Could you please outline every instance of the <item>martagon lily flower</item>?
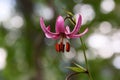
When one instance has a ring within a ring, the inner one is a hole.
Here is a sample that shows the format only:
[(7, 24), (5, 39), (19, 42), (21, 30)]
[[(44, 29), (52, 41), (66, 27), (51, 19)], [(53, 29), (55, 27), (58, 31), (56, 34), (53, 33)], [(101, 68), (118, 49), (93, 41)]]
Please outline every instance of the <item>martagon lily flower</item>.
[(81, 27), (82, 18), (80, 14), (77, 20), (76, 19), (77, 22), (73, 30), (70, 32), (70, 27), (69, 26), (65, 26), (64, 23), (65, 22), (63, 17), (62, 16), (58, 16), (57, 21), (56, 19), (55, 31), (57, 32), (54, 33), (50, 31), (50, 26), (48, 26), (46, 27), (44, 23), (44, 21), (42, 17), (40, 19), (40, 23), (41, 27), (44, 32), (46, 37), (49, 38), (56, 39), (54, 40), (60, 39), (58, 43), (56, 43), (55, 47), (57, 52), (65, 52), (63, 51), (69, 52), (70, 50), (70, 44), (68, 40), (68, 39), (73, 38), (79, 38), (88, 32), (88, 28), (85, 29), (82, 33), (78, 34), (79, 30)]

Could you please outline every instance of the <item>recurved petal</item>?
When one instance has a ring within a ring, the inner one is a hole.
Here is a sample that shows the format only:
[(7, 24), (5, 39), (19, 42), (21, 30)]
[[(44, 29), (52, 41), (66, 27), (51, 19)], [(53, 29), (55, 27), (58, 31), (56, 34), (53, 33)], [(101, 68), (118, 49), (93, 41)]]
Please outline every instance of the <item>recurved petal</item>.
[(48, 38), (57, 39), (61, 36), (58, 35), (52, 36), (48, 34), (45, 34), (45, 36)]
[[(52, 38), (52, 36), (46, 33), (45, 32), (45, 36), (48, 38)], [(49, 25), (46, 29), (49, 31), (50, 31), (50, 27)]]
[(51, 27), (50, 29), (50, 24), (49, 27), (48, 25), (46, 29), (50, 31)]
[[(48, 38), (58, 39), (59, 37), (59, 35), (51, 35), (47, 33), (45, 33), (45, 36)], [(49, 25), (46, 29), (50, 32), (50, 27)]]
[(72, 35), (76, 34), (79, 30), (81, 26), (82, 18), (80, 14), (77, 21), (76, 19), (77, 22), (72, 32), (69, 34), (67, 35)]
[(88, 32), (88, 28), (87, 27), (84, 31), (83, 33), (82, 31), (82, 33), (69, 36), (71, 38), (79, 38), (84, 35)]
[(66, 34), (69, 34), (70, 33), (70, 29), (69, 26), (66, 26), (65, 31)]
[(56, 33), (50, 32), (50, 27), (49, 25), (46, 29), (46, 26), (45, 26), (43, 18), (40, 18), (40, 23), (41, 27), (45, 34), (47, 38), (50, 38), (59, 37), (59, 33)]
[(64, 22), (64, 18), (62, 16), (58, 16), (57, 20), (56, 21), (56, 26), (55, 26), (57, 34), (58, 33), (62, 33), (60, 32), (64, 33), (65, 31)]

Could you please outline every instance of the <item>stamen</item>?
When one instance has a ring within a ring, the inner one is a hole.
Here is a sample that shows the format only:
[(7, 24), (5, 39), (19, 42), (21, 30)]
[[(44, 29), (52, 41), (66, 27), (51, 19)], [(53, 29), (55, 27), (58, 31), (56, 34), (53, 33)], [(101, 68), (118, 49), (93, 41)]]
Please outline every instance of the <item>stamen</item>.
[(61, 51), (60, 46), (60, 44), (56, 43), (55, 47), (57, 52), (60, 52)]
[(69, 52), (70, 50), (70, 45), (67, 41), (66, 43), (66, 51)]
[(60, 44), (60, 49), (63, 53), (64, 52), (64, 48), (65, 46), (62, 41)]
[(67, 39), (62, 37), (58, 43), (56, 43), (55, 47), (57, 52), (63, 52), (64, 54), (65, 51), (68, 52), (70, 51), (70, 44)]

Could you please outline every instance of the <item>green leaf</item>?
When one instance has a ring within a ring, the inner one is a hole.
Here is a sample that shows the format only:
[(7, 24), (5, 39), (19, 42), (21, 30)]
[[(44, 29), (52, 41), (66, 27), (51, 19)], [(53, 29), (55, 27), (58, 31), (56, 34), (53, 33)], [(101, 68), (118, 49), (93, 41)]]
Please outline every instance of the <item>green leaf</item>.
[(73, 64), (75, 65), (79, 68), (86, 71), (86, 69), (78, 64), (76, 63)]
[(67, 14), (72, 17), (74, 16), (71, 12), (63, 8), (66, 14)]
[(78, 72), (85, 72), (87, 71), (83, 69), (78, 67), (65, 67), (73, 71)]
[(65, 67), (76, 72), (86, 72), (87, 70), (83, 67), (78, 64), (74, 63), (74, 65), (77, 67)]
[(63, 8), (65, 12), (69, 18), (69, 20), (74, 26), (76, 23), (76, 19), (74, 17), (73, 13), (69, 11), (67, 11), (67, 10)]

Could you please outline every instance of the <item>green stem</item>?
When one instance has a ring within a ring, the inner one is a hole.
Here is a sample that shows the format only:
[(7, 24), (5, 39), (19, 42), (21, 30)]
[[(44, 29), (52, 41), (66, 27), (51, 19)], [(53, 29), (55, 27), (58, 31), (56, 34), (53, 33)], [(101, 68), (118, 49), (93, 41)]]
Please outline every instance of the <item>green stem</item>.
[(85, 45), (81, 37), (80, 39), (81, 43), (83, 47), (83, 52), (85, 59), (86, 67), (88, 72), (89, 80), (93, 80), (93, 79), (90, 72), (88, 68), (88, 63), (86, 54), (85, 49)]
[[(87, 72), (89, 79), (89, 80), (93, 80), (93, 79), (90, 72), (88, 68), (88, 63), (86, 54), (85, 49), (85, 45), (81, 37), (80, 40), (83, 47), (83, 53), (85, 58), (85, 62), (87, 70), (88, 74)], [(75, 25), (76, 25), (76, 23), (72, 18), (69, 14), (69, 16), (67, 16), (64, 20), (68, 19), (66, 18), (70, 19), (71, 22)]]
[(65, 21), (66, 19), (70, 19), (68, 20), (74, 25), (77, 23), (72, 19), (73, 18), (69, 15), (67, 15), (64, 20)]
[(73, 77), (75, 75), (79, 74), (79, 72), (76, 72), (69, 74), (66, 78), (65, 80), (70, 80), (72, 76)]
[(81, 73), (89, 73), (87, 72), (76, 72), (72, 73), (68, 75), (67, 76), (65, 80), (70, 80), (72, 77)]
[(85, 45), (81, 37), (80, 39), (81, 43), (83, 47), (83, 52), (85, 59), (86, 67), (88, 71), (88, 63), (86, 54), (85, 49)]

